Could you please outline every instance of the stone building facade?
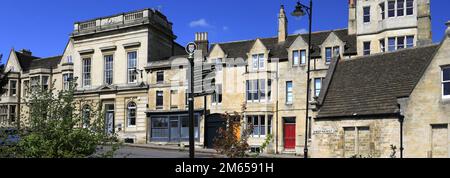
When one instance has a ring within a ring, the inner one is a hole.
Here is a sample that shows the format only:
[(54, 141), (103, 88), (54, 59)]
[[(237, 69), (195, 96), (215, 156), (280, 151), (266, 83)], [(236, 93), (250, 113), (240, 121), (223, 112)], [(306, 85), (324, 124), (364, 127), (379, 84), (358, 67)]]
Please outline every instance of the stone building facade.
[[(199, 47), (196, 53), (196, 64), (214, 65), (214, 94), (195, 98), (195, 118), (196, 146), (207, 147), (211, 139), (209, 120), (211, 115), (238, 112), (243, 112), (243, 125), (253, 124), (255, 128), (249, 143), (255, 150), (262, 145), (269, 134), (274, 136), (266, 151), (274, 153), (303, 154), (305, 139), (309, 140), (314, 157), (347, 157), (354, 154), (370, 154), (379, 157), (389, 156), (389, 144), (398, 145), (399, 138), (397, 111), (384, 115), (372, 115), (360, 120), (352, 113), (351, 117), (345, 118), (324, 115), (328, 103), (334, 104), (324, 89), (333, 91), (333, 79), (341, 66), (358, 61), (371, 61), (360, 56), (372, 54), (367, 58), (396, 58), (388, 55), (403, 54), (401, 48), (410, 48), (414, 51), (431, 50), (437, 45), (414, 48), (431, 42), (431, 36), (429, 0), (397, 0), (393, 1), (370, 0), (349, 0), (349, 28), (312, 32), (311, 71), (311, 79), (307, 80), (308, 34), (289, 34), (287, 15), (282, 5), (278, 15), (277, 36), (210, 44), (206, 32), (196, 33), (194, 40)], [(151, 8), (76, 23), (62, 56), (42, 59), (33, 56), (26, 51), (18, 52), (12, 50), (6, 68), (11, 70), (9, 90), (0, 101), (0, 118), (13, 124), (21, 109), (10, 109), (15, 107), (19, 108), (22, 88), (35, 76), (40, 76), (38, 84), (45, 85), (42, 81), (55, 80), (55, 89), (62, 90), (72, 78), (77, 82), (77, 97), (90, 103), (82, 106), (86, 112), (98, 105), (103, 106), (108, 127), (107, 132), (116, 133), (125, 142), (187, 145), (187, 57), (183, 47), (175, 42), (176, 36), (172, 30), (172, 23), (160, 12)], [(306, 91), (311, 94), (311, 113), (306, 117)], [(349, 146), (343, 138), (352, 138), (355, 142)], [(391, 3), (395, 4), (393, 17), (389, 15)], [(405, 140), (405, 145), (417, 143), (413, 140)], [(360, 139), (362, 144), (361, 149), (356, 145)], [(307, 118), (311, 121), (309, 125), (305, 125)], [(345, 151), (358, 147), (352, 152)], [(311, 87), (307, 91), (307, 81)], [(391, 53), (374, 54), (387, 51)], [(13, 88), (15, 79), (17, 86)], [(409, 127), (406, 120), (405, 128)]]

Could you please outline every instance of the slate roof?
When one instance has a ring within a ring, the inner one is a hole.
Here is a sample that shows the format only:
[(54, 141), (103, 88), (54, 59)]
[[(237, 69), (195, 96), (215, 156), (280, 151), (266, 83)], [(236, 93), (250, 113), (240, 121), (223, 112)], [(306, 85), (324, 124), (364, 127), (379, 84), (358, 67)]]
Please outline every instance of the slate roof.
[(48, 69), (52, 68), (56, 68), (57, 66), (60, 62), (62, 58), (62, 56), (57, 56), (45, 58), (41, 58), (25, 54), (15, 51), (16, 55), (18, 58), (18, 60), (23, 71), (29, 71), (30, 69), (43, 68)]
[(393, 114), (398, 113), (397, 98), (409, 96), (422, 76), (425, 70), (431, 61), (439, 45), (431, 45), (427, 46), (401, 50), (394, 52), (357, 58), (346, 61), (342, 60), (337, 63), (335, 70), (328, 87), (325, 92), (324, 99), (318, 114), (318, 118), (334, 118), (338, 117), (386, 114)]
[(18, 59), (20, 65), (22, 69), (22, 70), (27, 71), (31, 65), (31, 64), (34, 59), (38, 59), (38, 57), (33, 56), (24, 54), (19, 52), (15, 51), (15, 53)]
[[(348, 35), (348, 29), (342, 29), (340, 30), (334, 30), (318, 32), (312, 32), (312, 39), (313, 49), (312, 57), (320, 57), (321, 55), (319, 46), (327, 39), (331, 32), (335, 32), (338, 37), (342, 40), (347, 43), (346, 48), (344, 54), (356, 54), (356, 35)], [(274, 58), (284, 59), (288, 59), (288, 53), (287, 48), (300, 36), (305, 40), (303, 41), (308, 42), (308, 34), (302, 34), (298, 35), (289, 35), (284, 43), (278, 43), (278, 37), (266, 38), (259, 38), (262, 42), (270, 51), (270, 56)], [(228, 58), (236, 58), (240, 57), (244, 59), (247, 59), (247, 54), (253, 46), (256, 40), (243, 40), (245, 41), (240, 41), (224, 43), (217, 43), (228, 56)]]

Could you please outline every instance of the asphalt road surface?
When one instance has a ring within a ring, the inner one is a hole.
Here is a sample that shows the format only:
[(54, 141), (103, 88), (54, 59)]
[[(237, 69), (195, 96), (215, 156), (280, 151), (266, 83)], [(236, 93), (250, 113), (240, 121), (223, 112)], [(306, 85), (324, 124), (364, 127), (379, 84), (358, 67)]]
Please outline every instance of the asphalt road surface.
[[(126, 146), (122, 146), (120, 149), (115, 152), (114, 158), (189, 158), (189, 152), (187, 151), (165, 150), (158, 149), (144, 148), (132, 147)], [(216, 154), (200, 153), (196, 153), (195, 157), (198, 158), (221, 158), (222, 156)]]

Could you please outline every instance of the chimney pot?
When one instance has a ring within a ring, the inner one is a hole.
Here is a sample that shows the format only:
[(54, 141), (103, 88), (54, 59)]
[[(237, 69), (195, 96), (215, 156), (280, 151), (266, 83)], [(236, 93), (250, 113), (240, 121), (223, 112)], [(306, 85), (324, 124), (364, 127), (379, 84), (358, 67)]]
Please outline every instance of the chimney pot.
[(25, 55), (31, 56), (32, 54), (31, 50), (27, 49), (21, 49), (19, 52)]

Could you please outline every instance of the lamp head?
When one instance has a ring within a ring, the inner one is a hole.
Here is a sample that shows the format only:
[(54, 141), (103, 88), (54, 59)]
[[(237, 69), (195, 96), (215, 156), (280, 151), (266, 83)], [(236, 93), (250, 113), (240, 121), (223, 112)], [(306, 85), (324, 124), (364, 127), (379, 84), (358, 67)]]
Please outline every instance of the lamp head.
[(303, 7), (300, 2), (297, 2), (297, 4), (294, 11), (290, 14), (295, 17), (300, 17), (305, 16), (305, 12)]

